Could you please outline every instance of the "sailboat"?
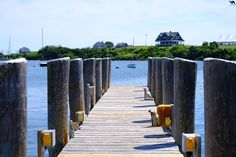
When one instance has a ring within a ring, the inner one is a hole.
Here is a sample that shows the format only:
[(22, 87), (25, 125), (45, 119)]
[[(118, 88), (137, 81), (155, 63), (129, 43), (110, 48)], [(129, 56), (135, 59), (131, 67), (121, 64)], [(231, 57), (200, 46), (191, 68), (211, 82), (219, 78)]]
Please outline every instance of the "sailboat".
[[(47, 65), (47, 61), (43, 59), (43, 56), (41, 61), (40, 59), (40, 67), (46, 67)], [(42, 27), (42, 51), (43, 49), (44, 44), (43, 46), (44, 39), (44, 35), (43, 32), (44, 34), (43, 29)]]

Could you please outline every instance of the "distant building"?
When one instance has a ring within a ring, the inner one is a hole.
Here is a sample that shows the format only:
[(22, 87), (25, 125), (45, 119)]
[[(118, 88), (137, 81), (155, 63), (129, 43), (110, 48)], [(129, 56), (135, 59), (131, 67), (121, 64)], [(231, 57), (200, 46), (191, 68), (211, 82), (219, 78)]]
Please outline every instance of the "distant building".
[(121, 42), (123, 43), (117, 43), (115, 47), (116, 48), (124, 48), (128, 47), (128, 44), (126, 43)]
[(184, 41), (183, 39), (178, 32), (173, 32), (169, 31), (171, 32), (166, 32), (160, 33), (156, 40), (155, 39), (156, 45), (157, 46), (169, 46), (180, 45), (184, 45)]
[(236, 35), (233, 39), (229, 34), (227, 37), (224, 37), (221, 35), (218, 40), (217, 43), (219, 46), (236, 46)]
[(30, 52), (30, 49), (26, 47), (22, 47), (21, 49), (20, 47), (19, 53), (21, 53), (25, 54)]
[(93, 46), (93, 48), (106, 48), (106, 44), (102, 41), (103, 42), (98, 41), (100, 42), (96, 42)]

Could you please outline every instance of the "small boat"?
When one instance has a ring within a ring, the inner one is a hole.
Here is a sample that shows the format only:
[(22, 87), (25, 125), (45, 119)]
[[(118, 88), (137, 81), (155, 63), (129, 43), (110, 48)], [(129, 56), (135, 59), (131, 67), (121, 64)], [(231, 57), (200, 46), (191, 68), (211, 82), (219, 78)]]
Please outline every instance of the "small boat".
[(116, 69), (119, 69), (119, 66), (116, 66)]
[(136, 64), (132, 63), (131, 63), (126, 66), (129, 68), (136, 68)]
[(46, 67), (47, 65), (47, 61), (40, 61), (40, 67)]

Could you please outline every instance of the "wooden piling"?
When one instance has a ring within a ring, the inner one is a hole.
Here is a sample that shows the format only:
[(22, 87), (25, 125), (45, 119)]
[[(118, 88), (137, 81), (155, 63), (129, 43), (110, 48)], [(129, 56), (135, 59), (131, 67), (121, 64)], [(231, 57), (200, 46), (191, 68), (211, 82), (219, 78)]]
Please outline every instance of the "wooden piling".
[(195, 123), (194, 122), (195, 100), (196, 83), (197, 73), (197, 63), (194, 61), (178, 58), (177, 57), (174, 61), (174, 123), (174, 135), (176, 142), (179, 146), (181, 151), (182, 149), (182, 133), (194, 133), (194, 127)]
[(0, 157), (26, 157), (27, 139), (27, 91), (26, 87), (27, 69), (27, 61), (23, 58), (19, 59), (3, 62), (5, 63), (0, 63)]
[(156, 58), (152, 57), (151, 62), (151, 71), (150, 78), (151, 76), (150, 81), (151, 81), (150, 86), (150, 92), (153, 98), (154, 96), (155, 90), (154, 92), (155, 88), (155, 59)]
[(193, 152), (193, 157), (201, 157), (201, 149), (202, 151), (201, 146), (201, 135), (196, 133), (195, 132), (196, 139), (195, 137), (196, 141), (196, 150), (197, 151)]
[(85, 85), (84, 89), (85, 87), (85, 114), (88, 115), (91, 109), (91, 102), (90, 89), (89, 91), (90, 84), (86, 84), (88, 85)]
[(148, 57), (148, 67), (147, 80), (147, 86), (149, 89), (150, 91), (150, 87), (151, 81), (150, 82), (151, 79), (151, 61), (152, 57)]
[(109, 65), (108, 60), (109, 62), (108, 58), (103, 58), (102, 61), (102, 88), (103, 94), (107, 91), (108, 87), (108, 82), (109, 74), (109, 70), (108, 72), (109, 68), (108, 69)]
[(44, 157), (45, 150), (43, 144), (42, 143), (42, 139), (41, 141), (42, 137), (42, 131), (44, 130), (40, 129), (37, 131), (37, 147), (38, 151), (37, 149), (38, 155), (38, 157)]
[(236, 104), (236, 63), (232, 61), (210, 58), (204, 59), (204, 93), (205, 115), (205, 157), (221, 157), (223, 156), (228, 157), (232, 157), (236, 156), (236, 150), (235, 152), (236, 142)]
[(96, 101), (98, 101), (102, 96), (102, 60), (103, 59), (99, 58), (97, 59), (96, 60)]
[(53, 147), (49, 149), (49, 156), (51, 157), (55, 157), (57, 156), (68, 141), (68, 96), (69, 78), (70, 58), (66, 57), (68, 58), (64, 58), (52, 60), (47, 63), (48, 71), (48, 128), (51, 129), (55, 129), (56, 131), (56, 145)]
[[(94, 58), (89, 58), (91, 59), (86, 59), (82, 62), (84, 63), (83, 68), (84, 72), (83, 70), (84, 74), (84, 86), (87, 86), (88, 83), (90, 86), (96, 86), (96, 74), (95, 70), (96, 64), (96, 59)], [(89, 94), (89, 91), (85, 91), (87, 90), (90, 89), (85, 87), (84, 89), (85, 97), (86, 100), (86, 97), (89, 97), (85, 94)], [(87, 101), (85, 101), (85, 107), (86, 106), (89, 106), (89, 104), (86, 104), (86, 103), (90, 103)], [(87, 110), (86, 112), (88, 113)]]
[(108, 89), (110, 87), (111, 83), (111, 76), (112, 64), (111, 66), (112, 62), (112, 60), (109, 56), (108, 60), (109, 58), (109, 62), (107, 63), (109, 63), (108, 68)]
[(156, 81), (157, 67), (156, 66), (157, 62), (157, 58), (155, 57), (153, 57), (153, 63), (152, 61), (153, 66), (152, 64), (153, 68), (153, 79), (152, 77), (153, 81), (153, 83), (152, 87), (153, 85), (152, 90), (153, 90), (152, 94), (153, 92), (152, 96), (154, 99), (155, 104), (156, 102), (156, 94), (157, 96), (156, 91), (157, 91), (156, 84), (157, 82)]
[(76, 122), (76, 115), (75, 117), (76, 112), (85, 110), (84, 92), (84, 88), (83, 71), (83, 63), (82, 59), (75, 59), (70, 61), (70, 68), (69, 87), (69, 95), (70, 113), (70, 120), (73, 120), (73, 122)]
[(91, 106), (90, 104), (91, 108), (91, 109), (95, 106), (96, 102), (96, 98), (95, 94), (96, 96), (95, 86), (89, 86), (89, 92), (90, 98), (90, 102)]
[(163, 57), (162, 60), (162, 90), (163, 100), (163, 104), (173, 104), (174, 102), (174, 71), (174, 60), (172, 59)]
[(156, 105), (159, 106), (157, 105), (163, 104), (162, 97), (163, 99), (162, 94), (162, 59), (160, 58), (156, 58), (155, 61), (155, 74), (154, 72), (155, 77), (153, 78), (155, 78), (154, 83), (155, 81), (155, 94), (154, 92), (155, 97), (154, 95)]

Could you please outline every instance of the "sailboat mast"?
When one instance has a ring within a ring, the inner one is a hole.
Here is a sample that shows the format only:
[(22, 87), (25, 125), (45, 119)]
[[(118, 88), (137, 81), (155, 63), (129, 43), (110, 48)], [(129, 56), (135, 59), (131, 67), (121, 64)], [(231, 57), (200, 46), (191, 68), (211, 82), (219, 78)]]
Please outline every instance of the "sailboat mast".
[(9, 45), (7, 55), (7, 60), (8, 58), (8, 57), (11, 51), (11, 36), (9, 36)]
[(44, 32), (42, 27), (42, 49), (44, 46)]

